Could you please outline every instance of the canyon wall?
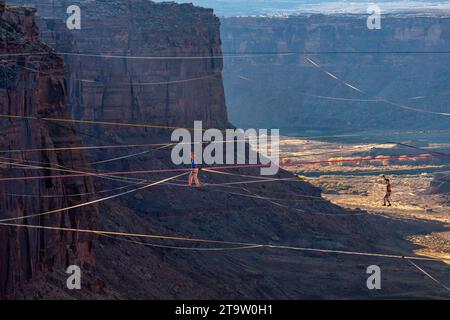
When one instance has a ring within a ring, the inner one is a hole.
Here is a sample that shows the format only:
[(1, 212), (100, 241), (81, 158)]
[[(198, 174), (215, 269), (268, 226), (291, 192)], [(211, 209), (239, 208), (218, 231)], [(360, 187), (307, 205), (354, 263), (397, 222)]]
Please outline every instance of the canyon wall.
[[(67, 84), (68, 103), (73, 117), (81, 119), (190, 126), (193, 120), (203, 120), (205, 127), (212, 126), (222, 128), (228, 125), (221, 75), (222, 60), (210, 58), (220, 53), (219, 21), (210, 10), (171, 3), (158, 4), (140, 0), (83, 1), (47, 0), (27, 0), (15, 2), (33, 2), (38, 9), (41, 38), (64, 55), (68, 67)], [(202, 170), (200, 176), (203, 188), (188, 188), (186, 176), (102, 202), (99, 207), (98, 229), (116, 231), (240, 242), (299, 246), (328, 249), (411, 254), (412, 247), (405, 239), (398, 222), (364, 214), (358, 210), (345, 210), (321, 198), (320, 190), (282, 170), (269, 181), (253, 181), (260, 173), (257, 168), (229, 169), (225, 175)], [(92, 244), (96, 254), (96, 275), (121, 298), (158, 299), (279, 299), (357, 297), (374, 297), (373, 291), (367, 290), (365, 269), (359, 257), (342, 257), (267, 248), (249, 248), (215, 244), (199, 244), (157, 239), (137, 239), (111, 236), (97, 238)], [(90, 152), (90, 158), (95, 169), (105, 171), (150, 170), (163, 168), (178, 169), (187, 167), (172, 164), (169, 148), (137, 148), (106, 148)], [(87, 146), (124, 143), (166, 142), (169, 131), (141, 128), (80, 124), (75, 129)], [(95, 180), (98, 191), (133, 189), (133, 183), (154, 181), (175, 176), (178, 172), (154, 172), (146, 174), (126, 176), (130, 181)], [(391, 270), (387, 265), (385, 272), (394, 278), (382, 293), (391, 297), (400, 291), (411, 270)], [(66, 8), (72, 4), (79, 4), (82, 11), (82, 29), (70, 31), (65, 26)], [(424, 232), (426, 228), (409, 221), (403, 232)], [(70, 134), (65, 131), (48, 138), (49, 143), (70, 138)], [(61, 157), (73, 157), (76, 168), (85, 168), (74, 153), (57, 153)], [(428, 281), (413, 287), (417, 295), (427, 290)], [(2, 234), (2, 243), (15, 239)], [(87, 206), (78, 216), (89, 215)], [(54, 68), (41, 66), (43, 72), (48, 72)], [(255, 120), (262, 115), (254, 112)], [(22, 186), (13, 192), (23, 192)]]
[[(65, 61), (69, 69), (67, 80), (69, 91), (68, 105), (73, 116), (80, 119), (98, 119), (115, 121), (140, 122), (151, 124), (177, 126), (193, 126), (193, 120), (202, 120), (205, 127), (225, 128), (228, 124), (221, 74), (223, 61), (215, 56), (221, 56), (221, 45), (218, 18), (214, 16), (212, 10), (196, 7), (189, 4), (180, 5), (173, 3), (158, 4), (145, 0), (134, 0), (62, 1), (38, 0), (12, 1), (18, 3), (33, 3), (38, 10), (42, 39), (46, 43), (61, 52), (106, 55), (110, 57), (66, 55)], [(71, 5), (78, 5), (81, 10), (81, 30), (70, 30), (66, 27), (67, 9)], [(98, 133), (105, 134), (104, 127)], [(116, 57), (129, 56), (129, 59)]]
[[(367, 15), (310, 15), (285, 18), (222, 18), (222, 30), (223, 52), (228, 53), (261, 53), (259, 57), (225, 59), (224, 80), (230, 119), (236, 126), (261, 127), (277, 127), (297, 133), (315, 129), (344, 131), (390, 129), (399, 130), (425, 128), (441, 129), (448, 128), (448, 116), (435, 115), (403, 108), (375, 100), (381, 97), (414, 108), (437, 112), (449, 112), (448, 98), (450, 90), (448, 86), (450, 62), (447, 55), (450, 48), (450, 18), (446, 16), (383, 15), (381, 30), (369, 30), (366, 25)], [(361, 93), (322, 72), (328, 71), (366, 93)], [(306, 61), (305, 56), (322, 66), (322, 71)], [(270, 55), (273, 53), (292, 53), (284, 55)]]
[[(0, 179), (20, 178), (16, 180), (0, 181), (0, 220), (35, 214), (66, 207), (93, 199), (94, 185), (89, 177), (61, 179), (46, 178), (33, 180), (38, 176), (52, 176), (64, 173), (57, 170), (53, 172), (49, 167), (69, 170), (87, 165), (83, 152), (56, 152), (48, 149), (79, 146), (81, 142), (70, 124), (59, 125), (55, 123), (37, 120), (7, 117), (43, 117), (68, 118), (66, 103), (67, 90), (64, 78), (66, 71), (62, 57), (53, 53), (51, 49), (39, 41), (34, 15), (35, 10), (27, 8), (5, 8), (1, 5), (0, 10), (0, 121)], [(75, 264), (87, 269), (95, 265), (95, 258), (91, 237), (81, 234), (34, 229), (0, 226), (0, 298), (14, 296), (28, 280), (33, 279), (49, 271), (65, 268), (69, 265)], [(82, 209), (74, 209), (48, 215), (16, 220), (8, 222), (21, 224), (55, 226), (73, 228), (94, 228), (97, 217), (97, 209), (93, 205)], [(38, 149), (33, 152), (19, 151), (24, 149)], [(29, 52), (40, 52), (40, 55), (30, 55)], [(24, 169), (23, 165), (33, 166)], [(65, 282), (61, 282), (61, 287), (65, 286)]]

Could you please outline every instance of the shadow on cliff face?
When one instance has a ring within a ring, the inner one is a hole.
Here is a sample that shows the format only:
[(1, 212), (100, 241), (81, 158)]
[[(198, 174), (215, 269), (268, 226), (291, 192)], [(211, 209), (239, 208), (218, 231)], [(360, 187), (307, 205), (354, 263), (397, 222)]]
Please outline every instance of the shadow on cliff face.
[[(441, 293), (432, 283), (410, 268), (405, 261), (329, 254), (308, 253), (270, 248), (226, 251), (195, 251), (157, 247), (153, 245), (178, 246), (183, 244), (155, 239), (146, 245), (135, 243), (138, 239), (98, 237), (93, 245), (98, 259), (96, 271), (88, 276), (93, 278), (93, 291), (99, 289), (103, 297), (196, 299), (207, 298), (291, 298), (440, 297)], [(404, 222), (347, 211), (317, 197), (321, 191), (299, 180), (223, 186), (206, 185), (198, 190), (168, 183), (100, 204), (98, 229), (164, 235), (176, 235), (217, 240), (287, 245), (338, 250), (349, 250), (411, 255), (413, 247), (404, 237), (413, 234), (441, 230), (441, 225), (414, 221)], [(203, 120), (206, 125), (222, 128), (228, 125), (221, 75), (222, 64), (217, 61), (198, 61), (144, 62), (92, 60), (72, 56), (66, 59), (69, 69), (68, 81), (69, 106), (75, 118), (188, 126), (195, 120)], [(108, 52), (115, 54), (151, 55), (157, 53), (161, 55), (220, 55), (219, 21), (210, 10), (172, 4), (154, 4), (148, 1), (133, 1), (136, 19), (111, 19), (112, 16), (126, 16), (133, 9), (124, 1), (96, 1), (95, 4), (107, 10), (89, 10), (86, 33), (68, 36), (64, 26), (56, 27), (55, 23), (66, 4), (80, 1), (58, 1), (55, 8), (42, 0), (34, 2), (56, 18), (41, 19), (40, 23), (49, 42), (61, 51)], [(153, 129), (125, 129), (116, 127), (80, 126), (76, 130), (86, 146), (113, 144), (152, 143), (168, 142), (169, 136)], [(96, 170), (113, 171), (171, 168), (170, 150), (163, 149), (134, 157), (96, 165)], [(366, 267), (376, 263), (383, 268), (385, 288), (382, 292), (368, 291), (366, 287)], [(91, 163), (129, 155), (131, 151), (112, 150), (90, 151), (89, 158)], [(202, 76), (212, 77), (206, 81), (180, 85), (134, 86), (138, 83), (176, 80)], [(248, 178), (223, 176), (203, 172), (200, 177), (204, 183), (215, 184), (241, 182)], [(98, 192), (123, 186), (123, 183), (97, 180), (94, 185)], [(38, 292), (40, 298), (51, 295), (38, 285), (29, 295)], [(247, 169), (230, 172), (257, 176), (260, 171)], [(91, 291), (71, 295), (64, 292), (63, 297), (91, 297)], [(143, 178), (154, 180), (165, 178), (168, 174), (153, 174)], [(432, 271), (442, 271), (442, 265), (429, 263)], [(241, 194), (269, 197), (279, 200), (256, 199)], [(78, 170), (90, 167), (83, 162), (73, 164)], [(71, 130), (62, 128), (58, 135), (65, 138)], [(294, 177), (286, 172), (280, 172), (277, 178)], [(106, 287), (97, 289), (95, 278)], [(45, 284), (50, 287), (58, 285), (58, 280)], [(61, 278), (57, 271), (52, 279)], [(137, 29), (143, 32), (126, 33)], [(186, 180), (174, 183), (188, 184)]]
[[(14, 117), (34, 117), (38, 115), (60, 118), (68, 117), (64, 81), (65, 70), (63, 59), (37, 39), (37, 29), (34, 18), (35, 10), (27, 8), (8, 8), (0, 11), (0, 52), (3, 57), (0, 64), (0, 132), (1, 165), (0, 174), (1, 179), (20, 179), (0, 182), (0, 219), (11, 219), (39, 212), (49, 211), (70, 206), (75, 202), (92, 200), (93, 196), (81, 196), (77, 198), (63, 197), (43, 200), (45, 196), (51, 194), (67, 194), (88, 193), (94, 190), (93, 181), (89, 178), (26, 180), (36, 176), (50, 174), (48, 167), (78, 167), (86, 165), (85, 153), (81, 152), (75, 154), (54, 152), (45, 149), (74, 147), (80, 142), (72, 126), (65, 130), (46, 122)], [(70, 264), (77, 264), (87, 269), (92, 268), (95, 263), (95, 256), (92, 250), (92, 237), (80, 234), (68, 233), (58, 233), (46, 230), (40, 230), (2, 226), (0, 232), (0, 298), (17, 294), (24, 284), (54, 270), (64, 268)], [(61, 226), (85, 228), (94, 228), (96, 223), (96, 208), (91, 206), (83, 210), (75, 209), (60, 215), (19, 219), (10, 222), (28, 224), (51, 224)], [(38, 50), (49, 54), (34, 57), (22, 54), (28, 50)], [(44, 150), (30, 153), (13, 151), (27, 148)]]
[[(257, 248), (242, 250), (204, 251), (190, 249), (209, 248), (224, 248), (220, 245), (203, 245), (156, 239), (151, 240), (103, 237), (96, 240), (95, 249), (98, 256), (97, 273), (109, 289), (118, 293), (122, 298), (187, 299), (213, 298), (218, 299), (368, 298), (421, 297), (436, 298), (444, 296), (439, 288), (411, 268), (406, 261), (380, 258), (304, 252), (265, 248)], [(399, 221), (343, 209), (320, 198), (320, 190), (300, 180), (290, 180), (240, 184), (239, 182), (254, 180), (250, 177), (227, 176), (201, 171), (200, 177), (204, 186), (200, 188), (187, 188), (187, 177), (178, 179), (171, 184), (164, 184), (100, 205), (100, 229), (217, 240), (306, 247), (324, 249), (410, 255), (416, 247), (406, 240), (409, 235), (444, 230), (440, 224), (417, 221)], [(173, 168), (170, 159), (170, 150), (163, 149), (129, 159), (99, 166), (99, 170), (140, 170)], [(367, 267), (373, 264), (380, 265), (385, 276), (382, 292), (373, 292), (366, 288)], [(245, 176), (259, 176), (259, 170), (246, 168), (226, 171)], [(446, 269), (442, 263), (426, 263), (426, 267), (440, 275)], [(94, 159), (108, 159), (119, 154), (90, 154)], [(158, 180), (170, 176), (166, 173), (144, 176), (150, 180)], [(98, 190), (119, 186), (103, 181), (96, 186)], [(167, 135), (152, 135), (151, 141), (168, 141)], [(275, 178), (293, 178), (289, 172), (281, 171)], [(268, 199), (256, 199), (245, 195), (257, 195)]]
[[(70, 293), (59, 288), (62, 276), (55, 272), (30, 290), (36, 297), (150, 299), (285, 299), (401, 298), (441, 298), (446, 297), (438, 286), (409, 265), (406, 260), (309, 252), (271, 248), (257, 248), (238, 250), (219, 250), (229, 246), (188, 243), (158, 239), (146, 240), (130, 237), (108, 237), (97, 237), (93, 244), (97, 257), (96, 269), (86, 274), (88, 289), (82, 292)], [(359, 210), (345, 210), (320, 198), (320, 190), (300, 180), (290, 180), (239, 184), (254, 179), (249, 177), (219, 175), (201, 170), (200, 177), (204, 186), (200, 188), (187, 188), (187, 177), (182, 178), (110, 201), (104, 202), (99, 206), (99, 229), (103, 230), (266, 244), (298, 246), (310, 248), (404, 255), (412, 255), (416, 246), (405, 240), (408, 236), (445, 230), (439, 223), (397, 220), (363, 213)], [(101, 171), (162, 169), (175, 168), (170, 161), (170, 150), (163, 149), (133, 158), (95, 166)], [(383, 290), (374, 292), (366, 289), (367, 267), (374, 264), (382, 268)], [(440, 279), (446, 272), (446, 265), (435, 262), (417, 262)], [(124, 186), (124, 182), (105, 180), (96, 181), (96, 190), (100, 191)], [(102, 151), (89, 154), (91, 161), (120, 156), (117, 152)], [(235, 169), (226, 172), (247, 176), (259, 176), (259, 169)], [(142, 179), (159, 180), (175, 174), (162, 173), (135, 176)], [(149, 141), (167, 141), (167, 136), (153, 135)], [(292, 174), (281, 171), (276, 178), (292, 178)], [(276, 200), (250, 198), (244, 195), (257, 195)], [(220, 249), (216, 251), (190, 250), (199, 248)], [(127, 135), (116, 132), (122, 137)]]

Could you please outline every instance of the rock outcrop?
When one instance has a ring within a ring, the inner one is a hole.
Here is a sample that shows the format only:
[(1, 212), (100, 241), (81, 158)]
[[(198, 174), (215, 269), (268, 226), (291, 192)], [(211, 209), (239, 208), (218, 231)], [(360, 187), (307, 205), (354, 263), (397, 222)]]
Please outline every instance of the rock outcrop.
[[(66, 104), (67, 90), (64, 78), (66, 71), (62, 58), (37, 39), (38, 35), (34, 17), (35, 9), (14, 7), (5, 9), (3, 1), (0, 5), (0, 153), (0, 180), (20, 176), (24, 180), (0, 181), (0, 220), (35, 214), (66, 207), (93, 199), (94, 186), (90, 178), (47, 179), (29, 180), (33, 177), (57, 175), (63, 172), (46, 169), (50, 167), (70, 169), (85, 166), (86, 162), (83, 152), (59, 152), (48, 150), (55, 148), (79, 146), (81, 142), (70, 124), (59, 125), (55, 123), (14, 117), (44, 117), (67, 118), (68, 114)], [(95, 263), (95, 256), (92, 247), (91, 237), (80, 234), (1, 226), (0, 235), (0, 297), (14, 296), (28, 280), (37, 278), (48, 271), (62, 269), (70, 265), (78, 265), (84, 268), (91, 268)], [(73, 228), (94, 228), (97, 217), (97, 209), (93, 206), (38, 217), (8, 221), (14, 223), (36, 225), (59, 226)], [(20, 152), (21, 149), (39, 149), (34, 152)], [(32, 165), (36, 168), (23, 168), (22, 165)], [(38, 51), (40, 55), (32, 55)], [(61, 288), (66, 284), (62, 281)]]
[[(382, 15), (382, 30), (369, 30), (366, 25), (367, 15), (305, 15), (286, 18), (222, 18), (222, 29), (223, 53), (263, 53), (258, 57), (225, 60), (224, 80), (230, 119), (235, 125), (253, 127), (278, 127), (298, 134), (308, 129), (337, 130), (345, 131), (390, 129), (394, 130), (429, 129), (448, 129), (448, 117), (420, 112), (377, 101), (379, 96), (407, 106), (438, 112), (449, 112), (447, 87), (449, 62), (446, 52), (450, 50), (450, 35), (447, 31), (450, 26), (449, 16)], [(305, 60), (304, 51), (311, 52), (307, 56), (322, 66), (323, 70), (331, 72), (343, 80), (363, 90), (366, 94), (360, 93), (327, 75)], [(270, 53), (293, 53), (285, 55), (270, 55)]]
[[(439, 174), (435, 174), (434, 178), (431, 182), (430, 187), (430, 191), (431, 193), (442, 194), (450, 194), (450, 174), (446, 173), (437, 173)], [(446, 202), (450, 203), (450, 199)]]
[[(68, 105), (73, 116), (80, 119), (92, 119), (115, 120), (177, 126), (193, 125), (193, 120), (202, 120), (205, 127), (225, 128), (228, 123), (223, 86), (221, 77), (222, 61), (218, 58), (221, 54), (219, 19), (213, 15), (212, 10), (195, 7), (190, 4), (179, 5), (174, 3), (157, 4), (147, 0), (116, 0), (80, 1), (25, 0), (12, 2), (34, 3), (40, 17), (41, 37), (43, 41), (61, 52), (107, 55), (110, 57), (96, 57), (67, 55), (65, 60), (69, 70), (67, 79), (69, 91)], [(78, 5), (81, 10), (81, 30), (69, 30), (66, 25), (66, 10), (71, 5)], [(135, 58), (119, 59), (110, 56), (129, 56)], [(188, 57), (182, 59), (169, 57)]]
[[(141, 0), (54, 1), (40, 0), (32, 1), (40, 11), (41, 37), (64, 54), (70, 70), (67, 79), (71, 114), (78, 119), (192, 126), (193, 120), (203, 120), (204, 127), (212, 126), (222, 128), (228, 126), (221, 76), (222, 61), (210, 58), (220, 54), (219, 22), (211, 10), (171, 3), (158, 4)], [(425, 232), (432, 228), (412, 222), (405, 224), (400, 234), (398, 222), (345, 210), (319, 197), (320, 190), (284, 171), (274, 177), (286, 180), (260, 181), (257, 169), (236, 169), (227, 172), (239, 176), (200, 172), (203, 188), (187, 188), (187, 176), (180, 177), (169, 184), (158, 185), (103, 202), (99, 206), (99, 229), (106, 230), (254, 243), (282, 244), (329, 249), (409, 254), (413, 247), (402, 238), (410, 232)], [(374, 293), (366, 288), (366, 270), (360, 256), (341, 257), (266, 248), (238, 249), (230, 246), (187, 243), (157, 239), (113, 237), (98, 237), (92, 244), (97, 256), (96, 273), (110, 289), (123, 298), (162, 299), (303, 298), (374, 297)], [(135, 148), (126, 149), (114, 148), (89, 153), (96, 169), (107, 171), (148, 170), (163, 168), (181, 168), (171, 162), (169, 148)], [(125, 143), (167, 142), (170, 131), (145, 128), (131, 128), (79, 124), (77, 131), (88, 146)], [(410, 271), (398, 270), (393, 262), (382, 271), (392, 276), (383, 292), (388, 296), (401, 295), (401, 287)], [(82, 30), (67, 31), (63, 17), (69, 4), (79, 4), (82, 12)], [(131, 190), (136, 180), (122, 181), (104, 181), (96, 184), (99, 190), (118, 188)], [(177, 173), (153, 172), (146, 175), (127, 175), (131, 179), (158, 180), (173, 176)], [(439, 296), (429, 292), (421, 277), (413, 291), (431, 297)], [(77, 56), (76, 52), (106, 55), (110, 57)], [(163, 55), (164, 59), (141, 59)], [(167, 56), (190, 57), (167, 59)], [(119, 58), (130, 55), (141, 58)]]

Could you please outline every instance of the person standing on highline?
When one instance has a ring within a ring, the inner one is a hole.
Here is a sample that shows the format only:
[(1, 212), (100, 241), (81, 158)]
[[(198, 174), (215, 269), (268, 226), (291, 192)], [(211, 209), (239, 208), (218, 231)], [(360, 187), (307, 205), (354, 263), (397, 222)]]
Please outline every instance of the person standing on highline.
[(385, 179), (386, 187), (386, 193), (384, 197), (384, 202), (383, 206), (386, 206), (386, 203), (388, 203), (387, 207), (388, 206), (392, 206), (391, 205), (390, 199), (391, 193), (392, 192), (390, 180), (385, 177), (385, 175), (383, 175), (384, 181)]
[(200, 187), (201, 186), (200, 182), (198, 178), (199, 169), (195, 160), (195, 154), (193, 151), (191, 154), (191, 171), (189, 177), (189, 186), (193, 186), (192, 185), (194, 182), (196, 187)]

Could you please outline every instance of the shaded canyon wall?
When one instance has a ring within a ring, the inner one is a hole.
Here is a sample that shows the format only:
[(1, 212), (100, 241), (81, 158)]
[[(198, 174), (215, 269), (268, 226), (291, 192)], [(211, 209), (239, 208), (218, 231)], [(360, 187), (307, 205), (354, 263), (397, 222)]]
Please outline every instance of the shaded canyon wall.
[[(72, 152), (58, 152), (47, 149), (80, 146), (80, 141), (71, 125), (60, 126), (54, 123), (29, 119), (8, 118), (4, 116), (30, 116), (64, 118), (68, 117), (66, 104), (67, 90), (64, 78), (66, 71), (62, 57), (52, 53), (50, 48), (39, 41), (33, 9), (15, 8), (8, 8), (0, 11), (0, 55), (0, 116), (0, 179), (20, 178), (12, 181), (0, 181), (0, 220), (45, 212), (92, 200), (93, 184), (89, 177), (80, 178), (28, 180), (34, 177), (58, 175), (62, 172), (45, 169), (49, 167), (69, 169), (84, 167), (86, 163), (84, 154), (78, 151)], [(91, 238), (85, 235), (34, 229), (9, 227), (2, 226), (0, 232), (0, 297), (13, 296), (25, 282), (45, 272), (75, 264), (87, 268), (95, 265), (95, 256), (93, 252)], [(97, 217), (97, 209), (92, 206), (82, 209), (74, 209), (54, 214), (31, 218), (14, 220), (9, 222), (22, 224), (56, 226), (72, 228), (94, 228)], [(30, 56), (25, 53), (33, 51), (49, 53), (37, 56)], [(28, 169), (20, 168), (23, 164), (35, 166), (39, 168)], [(20, 152), (19, 149), (39, 149), (34, 152)]]
[[(13, 1), (34, 4), (38, 10), (39, 22), (43, 41), (62, 52), (96, 54), (114, 56), (131, 56), (136, 57), (132, 59), (68, 55), (64, 58), (69, 69), (68, 80), (69, 95), (68, 104), (73, 116), (80, 119), (97, 119), (126, 122), (137, 122), (162, 125), (193, 127), (193, 120), (202, 120), (205, 127), (225, 128), (228, 124), (221, 74), (222, 68), (222, 61), (214, 56), (221, 56), (221, 47), (218, 18), (214, 16), (212, 10), (192, 6), (188, 4), (180, 5), (172, 3), (158, 4), (144, 0), (54, 1), (44, 0), (34, 1)], [(80, 30), (70, 30), (66, 27), (67, 7), (74, 4), (80, 6), (82, 17)], [(96, 129), (98, 134), (105, 134), (105, 127)], [(165, 57), (189, 57), (187, 58), (163, 58)]]
[[(449, 112), (449, 97), (450, 61), (447, 54), (450, 49), (450, 18), (446, 16), (424, 16), (382, 15), (382, 30), (369, 30), (366, 26), (366, 15), (313, 15), (284, 18), (222, 18), (222, 30), (223, 52), (228, 53), (262, 53), (257, 57), (225, 60), (224, 80), (230, 119), (235, 125), (254, 127), (277, 127), (296, 133), (317, 129), (346, 131), (390, 129), (400, 130), (421, 128), (438, 129), (448, 128), (448, 117), (408, 110), (374, 100), (383, 97), (404, 105), (437, 112)], [(319, 64), (325, 71), (329, 71), (342, 79), (366, 92), (366, 95), (353, 90), (332, 78), (305, 61), (304, 51), (311, 52), (306, 56)], [(264, 55), (264, 53), (293, 53), (289, 55)]]

